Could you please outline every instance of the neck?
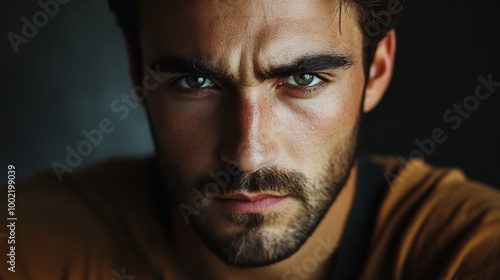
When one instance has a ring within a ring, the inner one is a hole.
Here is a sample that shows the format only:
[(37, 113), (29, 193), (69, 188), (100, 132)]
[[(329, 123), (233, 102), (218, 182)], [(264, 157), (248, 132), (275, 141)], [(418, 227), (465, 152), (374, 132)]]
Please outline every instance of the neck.
[(199, 237), (192, 226), (186, 224), (175, 205), (171, 202), (172, 224), (172, 230), (173, 258), (178, 262), (174, 265), (177, 269), (178, 280), (193, 279), (227, 279), (244, 280), (257, 279), (261, 280), (280, 279), (303, 279), (320, 280), (327, 279), (331, 272), (333, 255), (338, 247), (353, 200), (356, 181), (357, 163), (352, 168), (348, 179), (345, 185), (319, 225), (301, 248), (293, 255), (287, 259), (270, 266), (242, 269), (229, 266), (212, 253)]

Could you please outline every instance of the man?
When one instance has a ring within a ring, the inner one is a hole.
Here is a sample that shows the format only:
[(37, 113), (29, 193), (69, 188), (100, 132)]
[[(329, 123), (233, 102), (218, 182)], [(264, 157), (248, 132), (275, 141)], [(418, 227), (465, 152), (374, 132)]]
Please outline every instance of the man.
[(5, 279), (185, 279), (496, 279), (500, 276), (500, 194), (480, 183), (468, 181), (459, 170), (433, 168), (417, 159), (405, 162), (388, 157), (365, 157), (356, 154), (358, 129), (363, 114), (373, 109), (381, 99), (391, 80), (396, 47), (395, 20), (407, 3), (394, 1), (268, 0), (242, 1), (139, 1), (109, 1), (127, 38), (132, 80), (148, 113), (157, 151), (155, 158), (109, 161), (83, 171), (67, 175), (62, 184), (48, 172), (16, 187), (19, 202), (15, 227), (15, 247), (1, 259), (11, 268), (13, 252), (15, 272), (2, 268), (1, 276)]

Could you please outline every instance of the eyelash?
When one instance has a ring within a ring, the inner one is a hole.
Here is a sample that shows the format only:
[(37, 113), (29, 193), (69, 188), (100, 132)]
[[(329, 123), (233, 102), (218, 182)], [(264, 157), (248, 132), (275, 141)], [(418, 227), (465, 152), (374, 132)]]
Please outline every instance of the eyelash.
[[(299, 86), (293, 85), (283, 82), (278, 85), (280, 87), (286, 87), (290, 88), (295, 91), (301, 93), (299, 94), (304, 95), (318, 93), (318, 92), (326, 87), (329, 80), (322, 76), (318, 74), (310, 73), (302, 73), (303, 74), (310, 74), (315, 76), (322, 81), (316, 85), (312, 86)], [(301, 74), (301, 73), (297, 73), (297, 74)]]
[[(183, 79), (191, 76), (193, 75), (186, 75), (188, 76), (183, 76), (177, 77), (173, 80), (169, 82), (168, 82), (167, 86), (170, 88), (175, 90), (181, 94), (181, 95), (189, 97), (198, 96), (203, 96), (211, 93), (214, 91), (214, 87), (207, 87), (196, 89), (188, 89), (178, 86), (178, 82)], [(218, 86), (214, 83), (216, 88)]]
[[(174, 89), (184, 96), (192, 97), (203, 96), (214, 92), (218, 88), (216, 83), (214, 87), (207, 87), (196, 89), (186, 89), (178, 86), (178, 82), (183, 79), (191, 76), (189, 75), (187, 76), (181, 76), (176, 78), (172, 81), (168, 83), (168, 86), (173, 89)], [(313, 94), (318, 92), (326, 87), (329, 80), (321, 75), (312, 73), (307, 73), (315, 76), (321, 80), (319, 84), (312, 86), (300, 86), (292, 85), (288, 83), (284, 82), (280, 82), (277, 87), (285, 87), (297, 92), (301, 95)], [(299, 72), (295, 74), (300, 74)]]

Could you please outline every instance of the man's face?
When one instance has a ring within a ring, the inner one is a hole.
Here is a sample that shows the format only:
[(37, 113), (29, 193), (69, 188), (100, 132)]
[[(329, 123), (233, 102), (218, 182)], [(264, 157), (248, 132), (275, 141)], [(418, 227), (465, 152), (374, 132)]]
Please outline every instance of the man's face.
[[(161, 71), (163, 84), (148, 93), (146, 102), (155, 136), (163, 174), (172, 197), (181, 210), (194, 209), (196, 213), (189, 216), (189, 220), (209, 248), (228, 264), (241, 267), (267, 265), (284, 259), (294, 254), (307, 239), (319, 223), (348, 177), (353, 161), (365, 80), (362, 64), (362, 34), (358, 26), (354, 8), (344, 4), (340, 28), (338, 1), (325, 0), (177, 1), (142, 0), (140, 40), (144, 64)], [(227, 163), (235, 164), (241, 172), (237, 173)], [(215, 173), (220, 180), (210, 180)]]

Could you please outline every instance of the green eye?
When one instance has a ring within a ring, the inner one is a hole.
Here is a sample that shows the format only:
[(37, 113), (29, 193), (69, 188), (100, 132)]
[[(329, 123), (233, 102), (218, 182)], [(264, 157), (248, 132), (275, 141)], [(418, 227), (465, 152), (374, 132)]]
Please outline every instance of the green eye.
[(205, 77), (201, 76), (190, 76), (182, 78), (178, 81), (178, 85), (186, 89), (196, 89), (213, 86), (214, 84), (212, 81)]
[(288, 78), (287, 82), (292, 85), (305, 87), (308, 86), (312, 86), (316, 85), (321, 82), (321, 79), (317, 77), (317, 75), (306, 73), (302, 73), (300, 74), (296, 74)]

